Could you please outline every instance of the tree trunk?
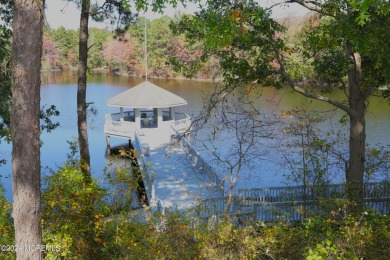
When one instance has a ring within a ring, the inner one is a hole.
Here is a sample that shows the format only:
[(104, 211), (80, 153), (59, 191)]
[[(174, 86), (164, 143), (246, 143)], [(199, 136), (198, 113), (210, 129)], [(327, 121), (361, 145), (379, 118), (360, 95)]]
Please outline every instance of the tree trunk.
[(363, 189), (364, 169), (365, 147), (365, 125), (364, 112), (359, 111), (358, 115), (350, 117), (350, 128), (349, 151), (349, 158), (348, 167), (346, 175), (347, 191), (347, 195), (349, 199), (357, 203), (357, 208), (361, 209), (363, 205)]
[(90, 159), (88, 138), (87, 127), (87, 110), (86, 99), (87, 77), (86, 73), (87, 73), (88, 45), (88, 25), (90, 4), (90, 0), (83, 0), (80, 18), (79, 50), (78, 82), (77, 97), (78, 130), (79, 139), (79, 143), (81, 166), (83, 172), (86, 178), (90, 178)]
[[(88, 46), (88, 25), (90, 4), (90, 0), (82, 0), (80, 19), (79, 49), (78, 83), (77, 96), (78, 131), (79, 137), (80, 161), (81, 169), (84, 175), (84, 180), (86, 185), (90, 185), (92, 182), (90, 164), (90, 158), (88, 138), (87, 127), (87, 106), (86, 101), (87, 79)], [(95, 236), (94, 223), (94, 209), (93, 200), (86, 211), (85, 216), (88, 220), (87, 227), (90, 231), (85, 233), (85, 238), (87, 245), (87, 251), (84, 259), (94, 259), (94, 251), (97, 247), (97, 246), (94, 240)]]
[[(229, 192), (227, 197), (226, 198), (225, 218), (227, 220), (231, 219), (230, 218), (231, 207), (233, 202), (233, 195), (234, 187), (236, 183), (236, 179), (234, 180), (233, 181), (231, 177), (229, 187)], [(230, 175), (234, 174), (233, 173), (232, 169), (231, 171), (230, 169)], [(241, 168), (240, 166), (239, 169)], [(239, 173), (239, 170), (238, 171)]]
[(14, 0), (14, 5), (12, 65), (12, 105), (11, 109), (12, 149), (13, 193), (13, 213), (15, 232), (16, 255), (17, 259), (41, 259), (41, 253), (36, 246), (42, 244), (41, 233), (40, 190), (40, 141), (39, 137), (40, 129), (39, 115), (40, 111), (40, 87), (41, 81), (40, 76), (42, 49), (42, 37), (43, 15), (44, 1)]
[[(356, 202), (356, 207), (352, 206), (352, 210), (357, 212), (361, 211), (363, 204), (363, 184), (365, 164), (365, 150), (366, 144), (365, 123), (366, 99), (365, 94), (361, 92), (360, 88), (361, 68), (361, 56), (357, 53), (350, 53), (354, 62), (350, 65), (348, 73), (349, 97), (349, 106), (353, 112), (349, 114), (350, 122), (349, 156), (348, 167), (346, 173), (347, 196), (352, 201)], [(349, 51), (349, 46), (347, 46), (347, 54)]]

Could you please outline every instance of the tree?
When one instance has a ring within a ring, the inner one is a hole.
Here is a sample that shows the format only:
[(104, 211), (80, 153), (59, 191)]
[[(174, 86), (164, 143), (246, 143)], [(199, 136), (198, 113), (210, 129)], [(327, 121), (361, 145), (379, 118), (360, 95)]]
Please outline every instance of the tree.
[(87, 106), (86, 99), (87, 77), (88, 49), (88, 24), (90, 13), (90, 0), (82, 0), (81, 3), (80, 26), (79, 37), (79, 53), (78, 76), (77, 99), (78, 130), (80, 156), (80, 160), (82, 171), (85, 175), (86, 180), (89, 184), (90, 180), (90, 159), (88, 138), (87, 131)]
[(89, 46), (94, 46), (89, 50), (88, 57), (89, 55), (88, 67), (93, 68), (101, 68), (106, 66), (106, 62), (102, 56), (103, 47), (112, 36), (112, 32), (105, 30), (94, 28), (90, 28)]
[(42, 245), (41, 230), (40, 177), (40, 142), (39, 138), (40, 130), (40, 74), (42, 51), (43, 17), (44, 1), (32, 1), (14, 0), (13, 5), (13, 28), (12, 51), (12, 105), (11, 109), (12, 149), (13, 195), (13, 215), (15, 231), (15, 244), (22, 250), (16, 250), (17, 259), (41, 259), (41, 250), (28, 250), (28, 246)]
[[(88, 52), (89, 48), (88, 43), (89, 31), (88, 24), (90, 16), (98, 21), (103, 21), (106, 19), (112, 19), (113, 23), (117, 18), (120, 25), (128, 25), (133, 20), (134, 16), (129, 7), (127, 1), (118, 0), (114, 1), (106, 1), (100, 6), (96, 3), (92, 5), (90, 0), (84, 0), (80, 1), (75, 1), (81, 9), (80, 19), (79, 42), (79, 53), (78, 76), (77, 101), (78, 128), (80, 159), (81, 166), (86, 178), (87, 182), (89, 182), (91, 172), (90, 165), (90, 158), (88, 137), (87, 130), (87, 106), (86, 98), (87, 80), (88, 58)], [(114, 17), (116, 12), (119, 17)]]
[(170, 17), (166, 16), (163, 16), (159, 18), (151, 21), (145, 20), (147, 17), (142, 17), (135, 22), (135, 24), (129, 27), (129, 30), (131, 37), (135, 38), (140, 44), (144, 45), (145, 29), (145, 22), (147, 27), (147, 39), (148, 61), (148, 75), (160, 77), (170, 77), (171, 72), (171, 68), (169, 66), (167, 49), (173, 36), (169, 25), (172, 21)]
[(64, 63), (67, 62), (68, 66), (76, 66), (77, 64), (77, 60), (75, 56), (78, 55), (78, 47), (77, 49), (78, 43), (78, 32), (74, 30), (70, 29), (66, 29), (62, 26), (57, 29), (52, 31), (50, 34), (51, 39), (56, 43), (58, 47), (61, 51), (62, 58), (64, 59)]
[(60, 58), (60, 50), (57, 48), (56, 43), (51, 40), (48, 36), (49, 35), (44, 35), (43, 42), (43, 60), (46, 60), (46, 67), (50, 68), (54, 68), (60, 65), (61, 65)]
[(102, 52), (104, 59), (108, 64), (110, 68), (114, 69), (118, 68), (127, 73), (134, 75), (139, 75), (141, 71), (139, 58), (140, 47), (137, 43), (132, 40), (130, 35), (125, 35), (111, 39), (106, 43)]
[[(10, 119), (12, 94), (11, 93), (11, 53), (12, 45), (11, 41), (12, 37), (12, 32), (11, 28), (13, 15), (12, 12), (12, 1), (8, 0), (0, 0), (0, 17), (3, 22), (0, 26), (0, 142), (4, 140), (10, 143), (11, 139), (11, 117)], [(50, 116), (58, 115), (59, 113), (54, 106), (50, 106), (48, 109), (42, 108), (40, 113), (40, 117), (43, 121), (41, 124), (41, 130), (46, 130), (49, 132), (57, 127), (59, 123), (51, 121)], [(0, 165), (6, 161), (0, 159)], [(55, 51), (50, 53), (52, 54), (56, 51)]]
[[(345, 175), (348, 197), (357, 204), (356, 209), (361, 209), (363, 201), (363, 183), (365, 155), (365, 116), (368, 99), (382, 85), (388, 83), (390, 79), (389, 60), (385, 58), (390, 54), (390, 49), (387, 43), (390, 39), (390, 34), (387, 29), (390, 24), (389, 3), (385, 1), (315, 1), (297, 0), (285, 1), (289, 3), (297, 3), (315, 12), (319, 20), (318, 27), (310, 26), (304, 34), (300, 44), (303, 48), (291, 48), (286, 45), (282, 35), (284, 28), (272, 19), (269, 11), (261, 7), (255, 2), (250, 0), (235, 2), (215, 0), (208, 3), (193, 19), (188, 18), (180, 23), (189, 37), (203, 39), (206, 49), (206, 55), (217, 54), (220, 58), (226, 84), (231, 88), (250, 82), (256, 82), (263, 85), (279, 88), (285, 83), (294, 91), (306, 97), (326, 102), (345, 112), (349, 120), (349, 158)], [(288, 61), (292, 52), (300, 53), (304, 57), (310, 58), (319, 87), (307, 86), (303, 87), (292, 79), (289, 73), (290, 69)], [(337, 87), (345, 90), (345, 100), (338, 100), (330, 97), (325, 92)], [(362, 14), (366, 15), (364, 19), (361, 18)]]
[(171, 18), (167, 16), (164, 16), (159, 19), (150, 21), (148, 30), (148, 34), (153, 37), (149, 37), (148, 42), (148, 62), (151, 68), (154, 68), (153, 74), (158, 77), (169, 77), (170, 68), (168, 67), (167, 48), (168, 45), (172, 36), (172, 32), (169, 27), (170, 21), (171, 23)]

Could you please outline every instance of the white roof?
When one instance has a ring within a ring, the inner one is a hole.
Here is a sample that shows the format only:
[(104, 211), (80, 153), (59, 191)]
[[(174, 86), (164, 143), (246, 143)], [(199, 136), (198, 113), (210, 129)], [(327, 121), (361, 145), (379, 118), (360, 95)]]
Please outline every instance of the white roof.
[(187, 101), (180, 97), (147, 81), (144, 82), (109, 99), (107, 104), (110, 106), (122, 107), (135, 108), (151, 108), (172, 107), (186, 105)]

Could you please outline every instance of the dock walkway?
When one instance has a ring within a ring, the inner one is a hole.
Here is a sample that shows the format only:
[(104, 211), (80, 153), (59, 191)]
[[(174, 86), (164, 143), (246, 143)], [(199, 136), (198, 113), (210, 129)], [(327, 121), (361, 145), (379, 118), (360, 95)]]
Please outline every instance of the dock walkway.
[(146, 184), (151, 205), (157, 207), (161, 210), (168, 208), (173, 208), (181, 210), (191, 208), (199, 204), (202, 200), (215, 197), (223, 196), (223, 193), (214, 182), (205, 177), (203, 171), (196, 168), (192, 167), (191, 162), (188, 158), (188, 155), (180, 144), (160, 135), (153, 135), (154, 132), (143, 129), (143, 132), (135, 135), (135, 146), (136, 150), (142, 151), (138, 158), (143, 171), (147, 173), (144, 178)]
[[(293, 221), (298, 221), (305, 217), (307, 211), (318, 211), (318, 204), (321, 199), (336, 199), (345, 198), (345, 187), (341, 184), (322, 187), (313, 186), (312, 188), (299, 186), (243, 189), (238, 190), (238, 194), (232, 198), (232, 203), (228, 203), (223, 190), (224, 183), (211, 167), (183, 136), (180, 141), (165, 139), (151, 131), (145, 129), (140, 135), (136, 134), (134, 147), (141, 153), (137, 156), (142, 170), (146, 173), (144, 177), (148, 193), (148, 197), (152, 208), (162, 213), (168, 208), (183, 210), (198, 207), (198, 215), (202, 218), (224, 215), (228, 206), (231, 217), (243, 220), (249, 220), (269, 222), (283, 219)], [(390, 213), (390, 184), (385, 182), (379, 183), (365, 183), (364, 188), (364, 200), (366, 206), (384, 213)]]

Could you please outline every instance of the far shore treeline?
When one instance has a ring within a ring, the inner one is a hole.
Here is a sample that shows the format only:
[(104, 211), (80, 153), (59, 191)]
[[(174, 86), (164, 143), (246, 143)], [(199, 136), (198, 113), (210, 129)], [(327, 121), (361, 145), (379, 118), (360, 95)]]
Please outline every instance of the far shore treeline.
[[(203, 57), (203, 43), (190, 41), (183, 35), (176, 35), (171, 28), (176, 18), (164, 16), (154, 20), (147, 20), (147, 34), (148, 76), (163, 78), (191, 78), (200, 80), (220, 78), (220, 67), (217, 57)], [(124, 34), (118, 35), (111, 31), (103, 29), (93, 28), (89, 29), (89, 47), (88, 68), (92, 70), (107, 70), (116, 74), (135, 76), (145, 76), (144, 33), (144, 18), (140, 17), (136, 23), (132, 24)], [(69, 70), (77, 70), (78, 62), (78, 30), (61, 27), (52, 30), (46, 29), (44, 33), (43, 44), (42, 70), (46, 71)], [(294, 41), (295, 34), (303, 24), (303, 17), (290, 17), (279, 21), (289, 27), (286, 33), (289, 41)]]
[[(201, 60), (202, 48), (200, 43), (189, 43), (184, 36), (175, 36), (169, 26), (174, 19), (164, 15), (163, 17), (153, 20), (147, 20), (148, 76), (155, 77), (168, 78), (189, 77), (197, 79), (209, 79), (218, 75), (218, 63), (215, 59)], [(141, 76), (145, 75), (144, 35), (144, 18), (142, 17), (132, 24), (124, 34), (118, 35), (111, 31), (102, 29), (92, 28), (89, 31), (89, 50), (88, 65), (89, 69), (106, 69), (113, 73), (118, 74), (136, 76)], [(78, 60), (78, 37), (79, 31), (62, 27), (57, 28), (59, 29), (45, 31), (43, 45), (43, 70), (77, 70)]]

